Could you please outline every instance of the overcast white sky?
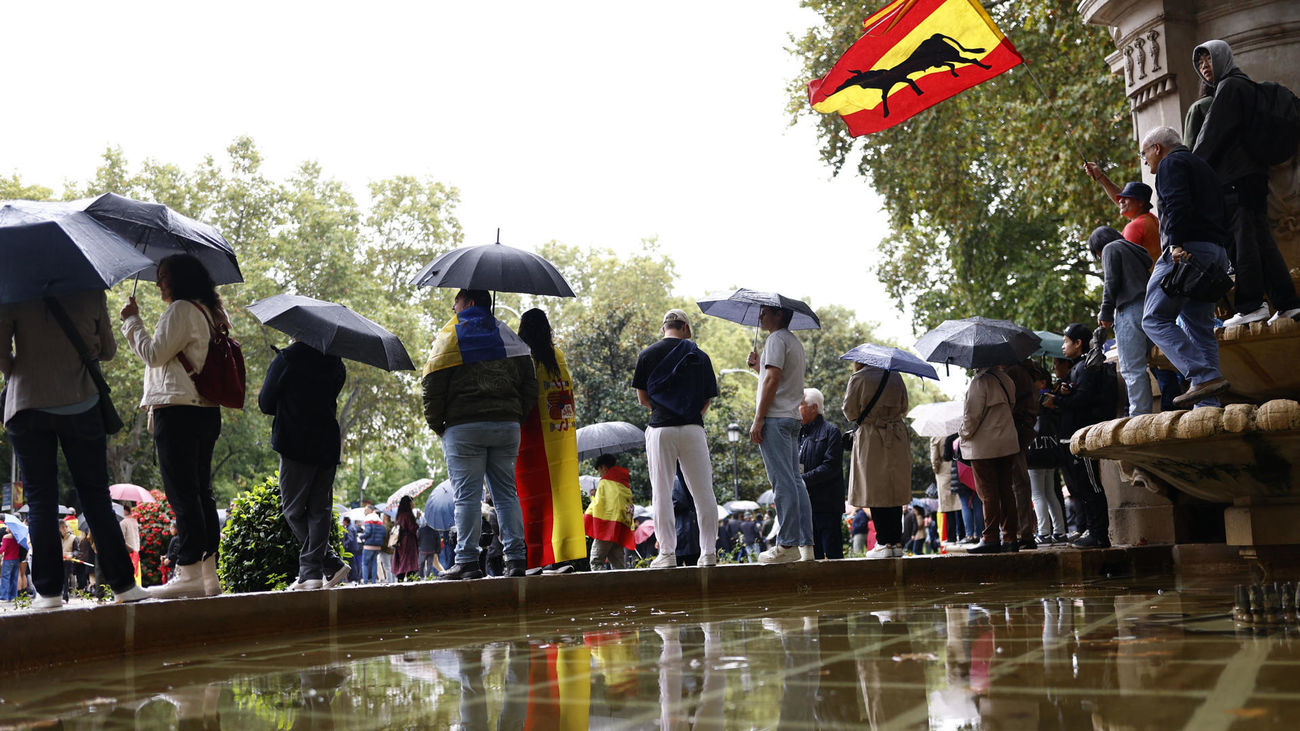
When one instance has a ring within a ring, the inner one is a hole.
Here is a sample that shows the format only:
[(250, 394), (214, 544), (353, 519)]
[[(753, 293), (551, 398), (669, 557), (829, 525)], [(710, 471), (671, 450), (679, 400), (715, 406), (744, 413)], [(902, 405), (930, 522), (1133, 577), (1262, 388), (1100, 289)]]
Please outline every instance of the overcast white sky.
[(369, 181), (399, 174), (426, 175), (459, 188), (466, 243), (489, 243), (500, 226), (503, 243), (529, 249), (549, 240), (632, 252), (653, 235), (682, 275), (675, 291), (692, 298), (737, 285), (852, 307), (861, 319), (879, 322), (878, 333), (910, 346), (917, 334), (869, 271), (886, 225), (879, 200), (859, 177), (833, 178), (820, 160), (811, 126), (788, 127), (785, 88), (799, 68), (785, 48), (818, 18), (792, 0), (699, 0), (650, 4), (619, 2), (162, 2), (70, 3), (49, 1), (8, 4), (1, 52), (9, 104), (0, 115), (0, 173), (59, 188), (64, 181), (88, 179), (107, 145), (121, 146), (133, 163), (149, 157), (191, 168), (207, 154), (219, 156), (236, 135), (250, 135), (262, 149), (269, 174), (282, 176), (307, 159), (363, 197)]

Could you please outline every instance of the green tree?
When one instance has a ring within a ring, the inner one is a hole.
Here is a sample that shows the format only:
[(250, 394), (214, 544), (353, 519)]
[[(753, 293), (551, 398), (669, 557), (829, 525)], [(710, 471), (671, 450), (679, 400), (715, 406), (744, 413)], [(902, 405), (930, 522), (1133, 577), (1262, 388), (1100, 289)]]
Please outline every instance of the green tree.
[(1109, 173), (1113, 179), (1135, 179), (1138, 174), (1122, 81), (1110, 71), (1103, 58), (1114, 49), (1105, 28), (1083, 24), (1072, 0), (1034, 0), (986, 3), (990, 14), (1027, 60), (1048, 94), (1046, 100), (1023, 65), (942, 103), (897, 126), (854, 142), (838, 115), (820, 115), (808, 107), (804, 81), (824, 75), (858, 36), (861, 22), (878, 3), (840, 0), (803, 0), (823, 21), (794, 43), (792, 51), (803, 63), (803, 74), (790, 85), (792, 118), (813, 117), (817, 126), (821, 158), (838, 173), (847, 166), (866, 178), (883, 198), (892, 229), (882, 244), (884, 257), (876, 273), (891, 294), (911, 305), (918, 326), (931, 327), (946, 318), (980, 315), (1007, 318), (1040, 328), (1086, 318), (1098, 299), (1097, 280), (1083, 243), (1088, 230), (1118, 218), (1114, 207), (1082, 170), (1082, 158), (1126, 161)]

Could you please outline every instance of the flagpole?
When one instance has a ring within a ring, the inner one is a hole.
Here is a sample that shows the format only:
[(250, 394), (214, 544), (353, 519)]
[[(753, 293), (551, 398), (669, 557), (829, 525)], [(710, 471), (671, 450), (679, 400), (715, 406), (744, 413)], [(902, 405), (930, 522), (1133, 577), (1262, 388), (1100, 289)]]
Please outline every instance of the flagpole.
[[(1044, 100), (1048, 105), (1052, 105), (1052, 101), (1045, 89), (1034, 73), (1030, 61), (1026, 58), (1023, 64), (1032, 80), (1039, 90)], [(1075, 150), (1083, 162), (1090, 162), (1084, 154), (1082, 150), (1078, 145), (1076, 136), (1073, 134), (1074, 130), (1068, 119), (1062, 118), (1069, 132)]]

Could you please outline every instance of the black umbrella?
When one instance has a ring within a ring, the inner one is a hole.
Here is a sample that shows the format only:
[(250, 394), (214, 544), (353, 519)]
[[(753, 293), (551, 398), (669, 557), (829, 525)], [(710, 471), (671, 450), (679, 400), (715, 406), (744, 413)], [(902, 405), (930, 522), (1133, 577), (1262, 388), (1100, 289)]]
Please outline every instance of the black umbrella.
[(413, 370), (414, 366), (404, 346), (396, 336), (381, 326), (342, 305), (298, 295), (279, 294), (256, 302), (244, 308), (263, 323), (327, 354), (375, 366), (388, 371), (399, 370)]
[(938, 375), (934, 368), (911, 353), (898, 348), (868, 343), (862, 343), (844, 354), (839, 358), (886, 370), (912, 374), (927, 378), (938, 380)]
[(820, 329), (820, 319), (806, 303), (774, 292), (760, 292), (742, 288), (727, 296), (712, 296), (696, 302), (704, 314), (724, 319), (744, 325), (759, 326), (759, 311), (762, 306), (777, 307), (793, 310), (794, 314), (788, 330)]
[(497, 243), (492, 244), (461, 247), (441, 255), (425, 266), (409, 283), (419, 286), (473, 289), (570, 297), (576, 296), (559, 271), (548, 261), (537, 254)]
[(1005, 320), (995, 320), (982, 317), (973, 317), (957, 320), (948, 320), (921, 337), (914, 347), (926, 361), (956, 365), (967, 368), (980, 368), (1017, 363), (1027, 357), (1040, 346), (1040, 338), (1030, 330)]
[[(220, 234), (215, 227), (183, 215), (162, 204), (142, 202), (108, 192), (85, 205), (86, 212), (142, 250), (155, 264), (170, 255), (181, 253), (191, 254), (198, 258), (218, 285), (244, 281), (233, 248)], [(140, 273), (140, 278), (149, 281), (156, 281), (156, 266), (152, 266)]]
[(22, 201), (9, 201), (0, 206), (0, 304), (92, 290), (103, 290), (153, 264), (121, 237), (88, 215), (66, 204)]
[(605, 454), (615, 454), (645, 448), (645, 433), (641, 428), (626, 422), (604, 422), (581, 427), (576, 434), (578, 457), (581, 461)]

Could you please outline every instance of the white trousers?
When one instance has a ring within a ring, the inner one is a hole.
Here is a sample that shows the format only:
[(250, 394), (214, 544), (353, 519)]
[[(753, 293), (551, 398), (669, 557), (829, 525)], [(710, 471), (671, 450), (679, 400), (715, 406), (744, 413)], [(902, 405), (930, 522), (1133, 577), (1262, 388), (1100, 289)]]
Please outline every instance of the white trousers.
[(655, 530), (660, 555), (675, 555), (677, 540), (672, 495), (677, 466), (680, 464), (687, 488), (695, 504), (702, 555), (716, 553), (716, 541), (718, 524), (718, 510), (712, 484), (711, 465), (704, 428), (700, 424), (668, 427), (647, 427), (646, 432), (646, 446), (649, 475), (651, 481)]

